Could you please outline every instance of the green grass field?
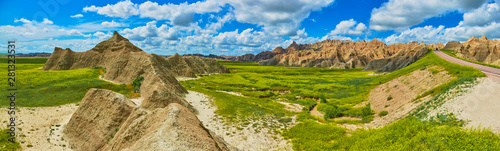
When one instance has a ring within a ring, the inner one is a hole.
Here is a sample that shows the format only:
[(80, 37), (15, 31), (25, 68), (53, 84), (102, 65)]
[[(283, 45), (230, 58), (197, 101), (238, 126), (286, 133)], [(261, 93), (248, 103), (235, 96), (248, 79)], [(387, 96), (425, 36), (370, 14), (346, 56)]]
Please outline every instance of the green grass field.
[(5, 129), (0, 131), (0, 151), (14, 151), (20, 149), (21, 147), (19, 143), (19, 142), (14, 143), (9, 141), (10, 136), (9, 134), (10, 130), (9, 129)]
[[(430, 107), (424, 105), (423, 109), (409, 117), (379, 129), (363, 130), (353, 132), (348, 136), (346, 128), (338, 127), (335, 123), (358, 123), (369, 122), (374, 114), (369, 107), (355, 107), (355, 105), (367, 100), (370, 90), (376, 86), (417, 70), (423, 70), (432, 66), (441, 66), (455, 78), (442, 85), (423, 93), (420, 97), (431, 95), (436, 98), (451, 89), (466, 82), (474, 81), (478, 77), (485, 77), (483, 73), (473, 68), (450, 63), (430, 51), (425, 57), (407, 67), (385, 75), (369, 75), (373, 71), (363, 71), (359, 69), (340, 70), (340, 69), (294, 67), (260, 66), (256, 63), (226, 62), (219, 62), (230, 69), (231, 73), (227, 74), (214, 75), (194, 80), (181, 82), (187, 89), (204, 93), (213, 97), (218, 108), (215, 112), (229, 119), (259, 118), (273, 116), (280, 118), (297, 114), (299, 123), (293, 127), (283, 131), (282, 135), (287, 139), (291, 139), (295, 150), (425, 150), (499, 149), (500, 137), (484, 130), (462, 130), (460, 125), (451, 123), (458, 123), (456, 119), (441, 121), (423, 121), (423, 116), (412, 116), (416, 115), (427, 115), (423, 112)], [(330, 118), (320, 119), (309, 114), (309, 109), (316, 105), (318, 100), (323, 101), (317, 109), (329, 115), (356, 117), (361, 117), (363, 120), (344, 121), (336, 121)], [(278, 100), (300, 104), (305, 106), (304, 111), (299, 113), (283, 110), (284, 105), (277, 103)], [(244, 97), (224, 93), (218, 91), (229, 91), (242, 93)], [(433, 105), (432, 101), (426, 105)]]
[[(99, 79), (99, 69), (81, 69), (71, 70), (49, 71), (42, 71), (41, 69), (44, 65), (47, 59), (48, 58), (17, 58), (16, 65), (16, 82), (18, 90), (16, 96), (16, 106), (32, 107), (47, 106), (55, 106), (70, 103), (79, 102), (90, 88), (101, 88), (108, 89), (127, 95), (131, 95), (130, 91), (124, 84), (118, 85), (104, 81)], [(1, 94), (3, 96), (7, 96), (8, 92), (6, 89), (11, 87), (7, 83), (7, 58), (0, 58), (0, 65), (5, 68), (0, 73), (5, 81), (0, 87), (3, 90)], [(6, 98), (0, 105), (1, 106), (7, 106), (9, 103)]]

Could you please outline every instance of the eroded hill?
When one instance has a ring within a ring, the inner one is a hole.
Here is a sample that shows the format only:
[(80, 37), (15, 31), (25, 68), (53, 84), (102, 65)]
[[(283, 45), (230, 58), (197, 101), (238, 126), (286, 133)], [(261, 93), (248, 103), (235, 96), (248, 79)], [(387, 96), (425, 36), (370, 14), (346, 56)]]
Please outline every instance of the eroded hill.
[[(115, 32), (111, 38), (100, 43), (90, 50), (83, 52), (75, 52), (69, 49), (56, 48), (42, 70), (65, 70), (83, 68), (92, 68), (99, 67), (104, 69), (103, 80), (126, 84), (143, 79), (138, 86), (142, 101), (133, 102), (121, 94), (109, 90), (99, 89), (91, 89), (85, 96), (81, 104), (64, 129), (64, 133), (70, 144), (75, 150), (116, 150), (129, 149), (134, 150), (138, 149), (155, 150), (229, 150), (223, 140), (214, 135), (202, 125), (195, 115), (196, 110), (181, 96), (187, 92), (174, 76), (191, 76), (195, 74), (226, 73), (228, 69), (214, 61), (206, 59), (181, 59), (175, 60), (148, 53), (135, 46), (127, 39)], [(174, 63), (179, 65), (175, 68), (168, 68)], [(210, 70), (199, 70), (206, 67), (210, 67)]]
[(461, 43), (456, 41), (448, 42), (443, 49), (448, 50), (454, 50), (458, 52), (456, 55), (459, 57), (469, 60), (474, 61), (492, 64), (500, 65), (500, 40), (496, 40), (488, 39), (484, 34), (481, 38), (477, 38), (473, 36), (473, 37), (465, 42)]
[(441, 48), (445, 46), (440, 43), (427, 45), (423, 43), (413, 42), (405, 44), (400, 43), (396, 44), (388, 45), (374, 38), (372, 41), (368, 42), (364, 41), (336, 40), (327, 40), (311, 44), (298, 44), (294, 42), (288, 47), (285, 49), (278, 47), (272, 51), (268, 51), (262, 52), (256, 55), (249, 54), (237, 57), (236, 61), (241, 61), (260, 62), (260, 65), (273, 66), (288, 66), (311, 67), (327, 67), (343, 69), (365, 67), (372, 61), (380, 59), (385, 59), (373, 63), (368, 70), (393, 71), (412, 63), (421, 58), (426, 53), (428, 48)]

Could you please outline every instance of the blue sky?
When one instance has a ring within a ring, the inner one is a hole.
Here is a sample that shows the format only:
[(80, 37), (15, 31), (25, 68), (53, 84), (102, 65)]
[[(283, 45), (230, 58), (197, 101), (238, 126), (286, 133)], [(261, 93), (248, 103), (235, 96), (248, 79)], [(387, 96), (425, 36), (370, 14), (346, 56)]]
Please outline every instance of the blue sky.
[(160, 1), (152, 0), (99, 1), (95, 0), (75, 1), (65, 0), (19, 0), (15, 1), (0, 1), (2, 20), (0, 20), (0, 41), (4, 41), (0, 46), (5, 47), (8, 40), (16, 40), (21, 53), (36, 52), (52, 52), (55, 47), (69, 48), (75, 51), (87, 51), (99, 42), (110, 37), (115, 30), (145, 51), (163, 55), (199, 53), (203, 54), (240, 55), (270, 50), (278, 46), (286, 47), (294, 41), (298, 43), (313, 43), (328, 39), (353, 40), (364, 40), (369, 41), (375, 38), (389, 44), (423, 41), (427, 43), (445, 43), (449, 41), (464, 41), (473, 36), (485, 35), (491, 39), (500, 39), (500, 8), (498, 2), (491, 0), (383, 0), (220, 0), (189, 1), (181, 0)]

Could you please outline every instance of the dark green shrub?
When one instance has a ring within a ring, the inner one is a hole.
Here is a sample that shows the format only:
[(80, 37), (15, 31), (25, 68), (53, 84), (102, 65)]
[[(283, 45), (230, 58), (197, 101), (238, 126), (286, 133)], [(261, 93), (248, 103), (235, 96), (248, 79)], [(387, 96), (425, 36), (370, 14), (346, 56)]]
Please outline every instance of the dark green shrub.
[(132, 85), (134, 88), (134, 92), (136, 93), (140, 90), (141, 82), (142, 81), (144, 80), (144, 77), (140, 76), (139, 77), (135, 79), (132, 83)]
[(378, 115), (380, 117), (386, 116), (388, 113), (388, 111), (384, 111), (386, 110), (379, 112)]

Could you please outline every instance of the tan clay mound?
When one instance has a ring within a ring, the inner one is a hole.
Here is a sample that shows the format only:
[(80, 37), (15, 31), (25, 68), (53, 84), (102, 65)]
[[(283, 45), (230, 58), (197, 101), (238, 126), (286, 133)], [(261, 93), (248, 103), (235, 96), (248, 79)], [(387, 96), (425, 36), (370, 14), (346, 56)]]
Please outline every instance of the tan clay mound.
[[(228, 69), (214, 60), (210, 61), (206, 59), (183, 59), (167, 61), (164, 57), (142, 51), (116, 32), (111, 38), (100, 43), (92, 49), (85, 52), (74, 52), (69, 49), (56, 48), (44, 66), (43, 70), (64, 70), (82, 68), (104, 67), (106, 72), (103, 79), (117, 83), (130, 83), (140, 76), (145, 77), (140, 86), (141, 103), (136, 104), (121, 94), (109, 90), (99, 89), (92, 89), (87, 92), (79, 107), (65, 127), (64, 134), (72, 148), (85, 151), (100, 150), (228, 150), (226, 143), (220, 138), (214, 135), (202, 125), (195, 115), (196, 110), (181, 96), (188, 91), (173, 77), (179, 75), (174, 72), (182, 73), (190, 71), (194, 73), (208, 73), (212, 72), (223, 73)], [(170, 64), (188, 65), (173, 70), (169, 69)], [(210, 67), (209, 70), (200, 70), (204, 67)]]
[(195, 76), (201, 74), (222, 73), (229, 73), (229, 69), (226, 67), (220, 64), (215, 60), (201, 57), (193, 56), (183, 57), (176, 53), (176, 54), (166, 59), (166, 63), (163, 64), (174, 73), (176, 77), (197, 77)]
[(496, 40), (488, 39), (484, 34), (481, 38), (477, 38), (473, 36), (473, 37), (465, 42), (462, 43), (458, 42), (448, 42), (444, 48), (442, 49), (449, 50), (454, 50), (458, 52), (456, 55), (463, 58), (473, 61), (475, 61), (493, 64), (500, 65), (500, 40)]
[[(310, 44), (304, 44), (298, 45), (294, 43), (284, 50), (282, 51), (275, 50), (271, 52), (267, 51), (254, 56), (244, 56), (249, 58), (251, 60), (239, 59), (245, 61), (259, 61), (260, 65), (273, 66), (288, 66), (311, 67), (327, 67), (345, 69), (363, 67), (367, 66), (370, 61), (380, 59), (395, 58), (397, 54), (400, 54), (399, 58), (400, 62), (404, 62), (401, 51), (418, 51), (422, 49), (441, 47), (445, 47), (441, 44), (433, 45), (435, 44), (427, 45), (423, 43), (413, 42), (405, 44), (396, 44), (388, 45), (374, 38), (371, 42), (359, 41), (355, 42), (348, 40), (343, 41), (341, 40), (326, 40), (321, 42)], [(273, 58), (267, 60), (257, 57), (262, 54), (274, 54)], [(404, 59), (408, 59), (413, 56), (404, 56)]]
[(99, 89), (91, 89), (86, 95), (76, 112), (75, 112), (64, 130), (65, 137), (69, 142), (73, 149), (89, 151), (96, 150), (228, 150), (228, 147), (224, 141), (217, 136), (213, 136), (208, 129), (204, 128), (194, 113), (187, 108), (174, 102), (163, 108), (158, 108), (152, 111), (137, 106), (131, 101), (121, 94), (109, 90)]

